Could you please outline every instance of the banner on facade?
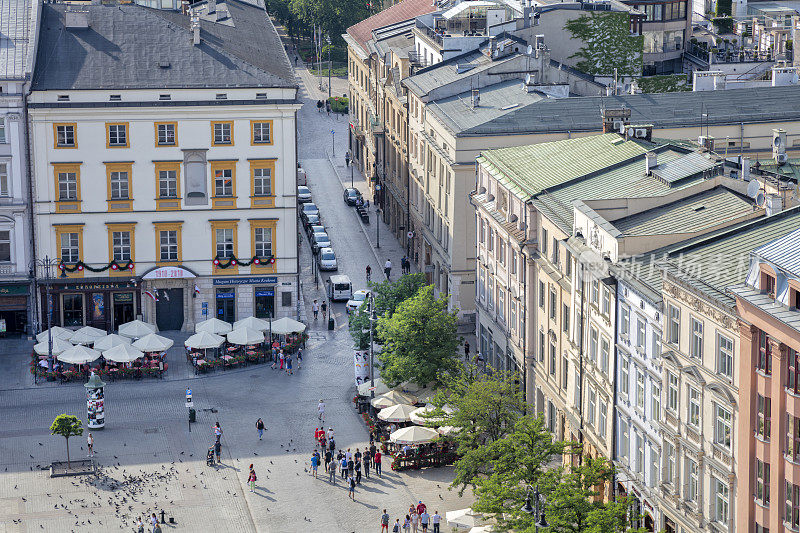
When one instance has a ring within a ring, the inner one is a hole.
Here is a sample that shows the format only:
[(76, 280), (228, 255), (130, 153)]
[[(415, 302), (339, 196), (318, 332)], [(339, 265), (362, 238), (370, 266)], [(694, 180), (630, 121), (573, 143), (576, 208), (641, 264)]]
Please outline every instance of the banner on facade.
[(358, 386), (369, 379), (370, 366), (369, 365), (369, 352), (354, 351), (354, 358), (355, 382), (356, 386)]

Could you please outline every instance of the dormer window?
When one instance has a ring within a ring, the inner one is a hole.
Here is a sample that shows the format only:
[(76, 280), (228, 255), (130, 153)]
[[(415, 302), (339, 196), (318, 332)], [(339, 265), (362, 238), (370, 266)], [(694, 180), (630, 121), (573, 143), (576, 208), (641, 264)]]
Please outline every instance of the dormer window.
[(58, 95), (57, 97), (57, 101), (69, 101), (70, 99), (69, 95)]
[(796, 310), (800, 310), (800, 293), (797, 289), (791, 288), (790, 290), (789, 303), (789, 307)]
[(761, 282), (760, 286), (762, 292), (767, 294), (770, 298), (775, 299), (775, 292), (776, 282), (775, 277), (770, 274), (766, 272), (761, 272)]
[(109, 95), (109, 101), (121, 101), (122, 99), (120, 94), (113, 94)]

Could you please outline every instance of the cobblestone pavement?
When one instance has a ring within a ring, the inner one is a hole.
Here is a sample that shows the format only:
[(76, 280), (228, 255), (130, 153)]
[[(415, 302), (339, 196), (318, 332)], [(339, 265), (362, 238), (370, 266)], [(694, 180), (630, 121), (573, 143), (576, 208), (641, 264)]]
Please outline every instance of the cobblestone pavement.
[[(307, 473), (319, 398), (326, 400), (326, 425), (335, 428), (337, 446), (353, 449), (367, 445), (367, 432), (351, 401), (354, 393), (351, 343), (342, 304), (335, 305), (336, 328), (329, 332), (321, 320), (311, 323), (303, 367), (290, 376), (262, 365), (196, 378), (181, 361), (178, 347), (167, 379), (109, 383), (106, 390), (106, 429), (94, 432), (96, 456), (106, 480), (89, 486), (83, 477), (51, 479), (40, 467), (65, 457), (65, 439), (49, 435), (49, 425), (58, 413), (85, 415), (84, 390), (80, 384), (34, 386), (26, 368), (32, 342), (0, 340), (0, 415), (5, 424), (0, 434), (0, 532), (132, 531), (135, 517), (163, 509), (177, 522), (164, 531), (362, 532), (377, 531), (380, 512), (386, 507), (393, 519), (419, 499), (440, 512), (467, 507), (473, 501), (446, 489), (453, 472), (451, 468), (429, 469), (408, 473), (393, 473), (385, 460), (383, 478), (363, 480), (352, 503), (341, 480), (332, 487), (322, 474), (316, 481)], [(343, 206), (340, 183), (325, 151), (332, 128), (344, 154), (347, 122), (318, 114), (312, 99), (300, 111), (300, 159), (309, 172), (310, 187), (319, 204), (340, 263), (340, 273), (348, 273), (357, 289), (364, 285), (364, 268), (368, 261), (379, 276), (385, 254), (403, 253), (389, 234), (381, 232), (381, 248), (377, 259), (352, 208)], [(306, 313), (313, 299), (322, 297), (322, 284), (316, 289), (306, 242), (301, 247), (302, 282)], [(218, 468), (206, 467), (204, 454), (213, 441), (212, 426), (218, 420), (223, 428), (222, 465)], [(183, 392), (187, 385), (192, 386), (198, 418), (189, 431)], [(86, 458), (85, 436), (70, 439), (71, 458)], [(257, 490), (251, 494), (245, 484), (250, 463), (258, 475)], [(261, 416), (268, 427), (263, 440), (258, 440), (254, 423)], [(168, 332), (180, 347), (183, 337)]]

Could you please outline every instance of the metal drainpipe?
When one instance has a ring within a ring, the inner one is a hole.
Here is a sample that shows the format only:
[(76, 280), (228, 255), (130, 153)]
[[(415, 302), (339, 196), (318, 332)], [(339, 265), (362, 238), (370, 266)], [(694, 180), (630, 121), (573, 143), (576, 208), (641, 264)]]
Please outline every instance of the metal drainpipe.
[[(300, 320), (301, 311), (300, 306), (301, 296), (300, 279), (300, 245), (302, 239), (300, 234), (299, 219), (299, 203), (295, 194), (295, 215), (296, 239), (296, 290), (296, 304), (297, 320)], [(297, 179), (298, 143), (297, 129), (298, 125), (298, 111), (294, 110), (294, 124), (295, 166), (294, 170), (295, 180), (295, 192), (296, 194), (298, 184)], [(275, 313), (274, 296), (273, 297), (273, 318)], [(312, 256), (312, 261), (316, 260)], [(297, 98), (297, 89), (295, 98)]]
[[(616, 442), (617, 444), (617, 417), (615, 412), (612, 418), (611, 448), (610, 453), (612, 461), (612, 466), (617, 457)], [(614, 339), (618, 339), (618, 305), (615, 303), (619, 301), (618, 292), (619, 294), (619, 284), (615, 279), (615, 290), (614, 323)], [(618, 381), (616, 378), (618, 357), (614, 356), (614, 375), (612, 379), (613, 387), (613, 406), (617, 406), (618, 392)], [(616, 469), (614, 469), (612, 479), (612, 500), (616, 501), (617, 492), (616, 487)]]
[[(527, 299), (528, 276), (527, 271), (527, 256), (524, 251), (525, 246), (524, 243), (520, 250), (522, 263), (524, 281), (523, 285), (523, 306), (521, 306), (521, 312), (523, 315), (523, 324), (527, 324), (527, 315), (526, 311), (528, 302)], [(527, 384), (528, 362), (527, 342), (528, 336), (524, 328), (522, 329), (523, 340), (523, 373), (525, 402), (524, 403), (525, 410), (527, 413), (527, 405), (528, 395)], [(527, 242), (528, 228), (528, 202), (524, 202), (523, 207), (525, 220), (524, 225), (525, 225), (524, 242)]]
[[(585, 264), (581, 261), (581, 318), (580, 327), (579, 350), (579, 380), (580, 385), (579, 389), (578, 408), (580, 420), (578, 440), (582, 444), (584, 440), (583, 432), (584, 428), (583, 406), (582, 402), (584, 391), (584, 384), (583, 380), (584, 374), (584, 365), (583, 361), (584, 355), (584, 335), (586, 328), (584, 324), (588, 319), (585, 309), (585, 293), (586, 289), (585, 276)], [(579, 457), (579, 464), (582, 464), (583, 453)]]
[(31, 149), (30, 145), (33, 136), (29, 134), (29, 129), (26, 89), (27, 84), (23, 84), (22, 99), (22, 109), (23, 123), (26, 135), (25, 144), (25, 169), (27, 180), (28, 197), (27, 200), (29, 215), (30, 233), (30, 256), (33, 267), (29, 272), (33, 286), (33, 291), (31, 304), (34, 308), (33, 313), (35, 324), (29, 324), (28, 328), (30, 333), (36, 332), (36, 326), (40, 324), (38, 297), (38, 284), (36, 272), (35, 223), (33, 193), (33, 181), (31, 173)]
[(406, 123), (405, 138), (406, 154), (405, 158), (406, 162), (406, 230), (406, 255), (410, 266), (411, 258), (411, 240), (408, 236), (408, 232), (411, 232), (410, 225), (410, 156), (411, 150), (409, 145), (410, 115), (410, 106), (408, 103), (409, 100), (407, 96), (406, 113)]

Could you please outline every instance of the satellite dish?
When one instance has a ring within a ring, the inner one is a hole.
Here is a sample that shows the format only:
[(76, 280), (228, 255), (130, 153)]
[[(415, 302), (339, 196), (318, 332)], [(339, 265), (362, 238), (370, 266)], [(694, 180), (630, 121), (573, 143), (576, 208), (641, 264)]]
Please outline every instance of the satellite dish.
[(747, 195), (752, 198), (756, 198), (759, 193), (760, 189), (760, 183), (758, 180), (752, 179), (748, 185), (747, 190)]
[(755, 198), (756, 205), (759, 207), (764, 207), (766, 202), (766, 195), (762, 193), (759, 192)]
[(634, 129), (631, 127), (630, 126), (627, 130), (627, 134), (629, 137), (633, 137), (634, 135)]
[(781, 139), (779, 136), (775, 136), (774, 139), (774, 146), (776, 147), (780, 147), (781, 143)]

